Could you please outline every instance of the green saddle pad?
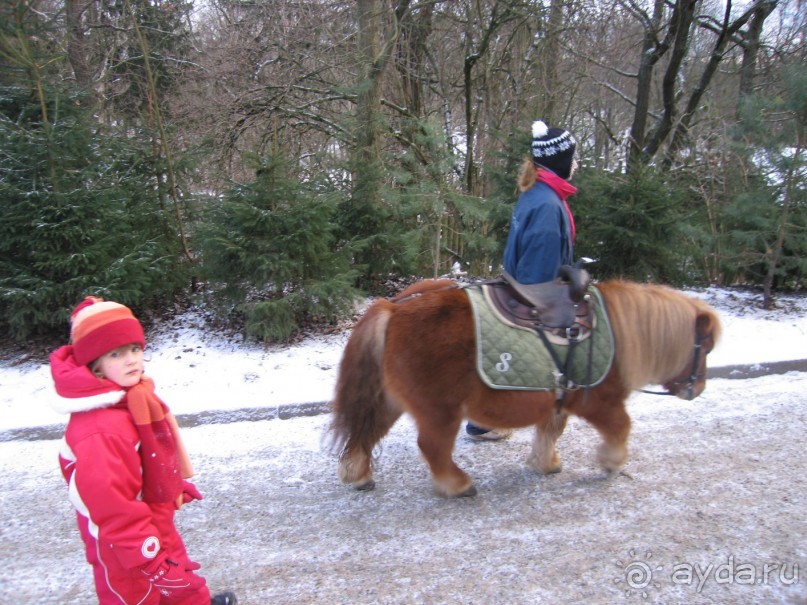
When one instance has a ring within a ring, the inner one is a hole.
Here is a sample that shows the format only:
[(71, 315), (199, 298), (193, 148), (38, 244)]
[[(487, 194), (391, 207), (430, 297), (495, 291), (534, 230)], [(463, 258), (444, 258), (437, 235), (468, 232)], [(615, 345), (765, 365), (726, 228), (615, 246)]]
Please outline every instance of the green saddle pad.
[[(493, 309), (485, 293), (487, 288), (475, 285), (465, 288), (473, 310), (476, 335), (478, 373), (485, 384), (494, 389), (527, 390), (555, 390), (557, 367), (551, 354), (538, 334), (533, 330), (510, 323)], [(569, 378), (577, 387), (594, 386), (602, 382), (612, 365), (614, 350), (613, 334), (599, 290), (592, 286), (588, 291), (591, 295), (594, 308), (593, 329), (579, 341), (573, 353)], [(547, 332), (549, 346), (553, 347), (558, 358), (565, 364), (569, 348), (567, 340)]]

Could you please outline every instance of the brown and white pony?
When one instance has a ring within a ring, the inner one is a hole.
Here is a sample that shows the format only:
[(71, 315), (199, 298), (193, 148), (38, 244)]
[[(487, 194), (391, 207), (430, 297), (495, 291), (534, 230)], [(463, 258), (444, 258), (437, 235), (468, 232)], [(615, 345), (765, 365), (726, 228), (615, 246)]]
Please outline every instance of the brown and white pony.
[(451, 280), (423, 280), (392, 299), (380, 299), (370, 307), (352, 331), (340, 364), (330, 428), (339, 457), (339, 478), (357, 489), (373, 488), (373, 449), (405, 411), (414, 417), (418, 433), (417, 444), (430, 467), (436, 492), (447, 497), (475, 495), (472, 479), (455, 464), (451, 453), (464, 418), (486, 427), (511, 428), (535, 425), (535, 436), (527, 464), (539, 473), (559, 473), (561, 466), (555, 443), (565, 429), (569, 413), (580, 416), (596, 428), (603, 440), (599, 450), (599, 462), (606, 471), (616, 471), (625, 463), (631, 422), (624, 405), (629, 393), (651, 383), (662, 385), (668, 393), (688, 400), (698, 396), (705, 388), (706, 356), (719, 340), (721, 326), (716, 312), (707, 304), (664, 286), (611, 281), (598, 284), (613, 330), (615, 343), (614, 362), (605, 379), (598, 386), (567, 392), (562, 408), (557, 412), (555, 391), (497, 390), (484, 385), (477, 372), (474, 323), (468, 295)]

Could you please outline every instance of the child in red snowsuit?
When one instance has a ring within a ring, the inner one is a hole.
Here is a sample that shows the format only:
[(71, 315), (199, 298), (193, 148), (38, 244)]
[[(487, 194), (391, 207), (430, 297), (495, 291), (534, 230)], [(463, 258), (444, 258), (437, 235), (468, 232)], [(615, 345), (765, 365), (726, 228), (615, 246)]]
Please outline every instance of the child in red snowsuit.
[(79, 530), (85, 545), (87, 561), (91, 564), (100, 605), (235, 605), (235, 597), (230, 591), (211, 598), (205, 579), (195, 573), (201, 566), (190, 560), (174, 522), (174, 514), (183, 504), (203, 497), (188, 479), (194, 474), (176, 423), (166, 405), (155, 395), (153, 381), (143, 375), (144, 332), (129, 308), (119, 304), (88, 296), (71, 314), (71, 344), (60, 348), (50, 355), (51, 370), (59, 400), (55, 408), (70, 415), (58, 459), (69, 488), (69, 499), (75, 508)]

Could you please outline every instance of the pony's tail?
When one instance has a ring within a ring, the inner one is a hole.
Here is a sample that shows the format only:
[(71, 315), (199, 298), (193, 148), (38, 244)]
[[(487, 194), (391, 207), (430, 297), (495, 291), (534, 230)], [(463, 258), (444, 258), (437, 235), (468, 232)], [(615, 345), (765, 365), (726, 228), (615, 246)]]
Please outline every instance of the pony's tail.
[(383, 392), (382, 364), (387, 325), (395, 307), (393, 303), (383, 299), (371, 306), (354, 328), (343, 353), (332, 406), (332, 420), (330, 425), (331, 449), (340, 457), (340, 477), (344, 482), (356, 485), (365, 482), (370, 482), (373, 449), (400, 415), (400, 411), (393, 410), (386, 401)]

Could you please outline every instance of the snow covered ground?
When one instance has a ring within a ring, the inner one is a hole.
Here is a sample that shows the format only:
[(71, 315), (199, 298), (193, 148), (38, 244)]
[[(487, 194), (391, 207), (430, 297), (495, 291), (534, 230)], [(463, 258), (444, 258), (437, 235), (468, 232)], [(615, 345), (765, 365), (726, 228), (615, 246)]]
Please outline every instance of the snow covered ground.
[[(243, 605), (286, 603), (807, 603), (807, 488), (804, 434), (807, 423), (807, 372), (794, 372), (748, 380), (711, 380), (703, 396), (691, 402), (636, 393), (627, 406), (634, 421), (630, 458), (624, 474), (606, 481), (594, 462), (597, 434), (582, 422), (572, 422), (558, 445), (565, 471), (554, 477), (539, 477), (523, 467), (532, 433), (524, 428), (506, 442), (482, 445), (458, 439), (456, 459), (476, 480), (480, 495), (471, 500), (445, 501), (432, 495), (427, 469), (419, 458), (412, 423), (403, 419), (384, 441), (375, 492), (357, 493), (338, 483), (335, 460), (320, 446), (328, 416), (200, 426), (183, 431), (206, 499), (181, 510), (179, 523), (193, 556), (204, 563), (203, 571), (214, 589), (235, 588)], [(57, 440), (21, 441), (2, 438), (5, 430), (62, 424), (66, 419), (49, 410), (53, 393), (47, 365), (11, 361), (0, 364), (0, 501), (4, 522), (0, 529), (0, 603), (94, 603), (91, 581), (56, 462)], [(175, 414), (328, 401), (348, 331), (312, 338), (296, 346), (266, 348), (227, 340), (206, 332), (201, 316), (190, 313), (150, 334), (148, 371)], [(713, 304), (722, 315), (725, 339), (709, 358), (710, 367), (807, 358), (807, 297), (783, 295), (772, 312), (758, 309), (760, 296), (731, 288), (691, 292)]]

